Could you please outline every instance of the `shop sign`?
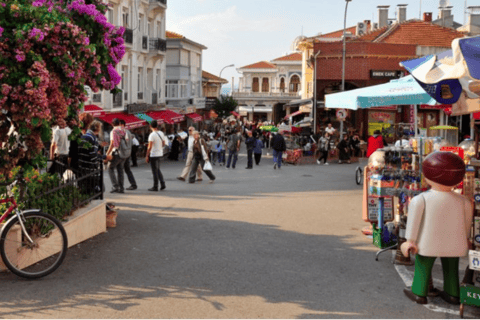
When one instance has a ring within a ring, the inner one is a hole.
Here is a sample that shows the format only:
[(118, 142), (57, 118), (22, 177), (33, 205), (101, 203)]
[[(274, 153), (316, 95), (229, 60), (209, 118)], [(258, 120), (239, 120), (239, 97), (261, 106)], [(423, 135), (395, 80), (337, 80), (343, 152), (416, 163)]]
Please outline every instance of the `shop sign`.
[(373, 79), (394, 79), (399, 78), (404, 76), (404, 72), (403, 71), (391, 70), (370, 70), (370, 78)]
[(386, 106), (384, 107), (380, 107), (372, 108), (369, 110), (397, 110), (397, 106)]
[(211, 109), (214, 108), (214, 107), (216, 103), (217, 98), (213, 97), (206, 97), (205, 100), (205, 106), (207, 109)]
[(337, 119), (340, 121), (344, 121), (346, 118), (348, 113), (346, 109), (338, 109), (336, 112)]
[(312, 106), (310, 105), (304, 105), (306, 106), (301, 106), (299, 107), (299, 111), (305, 113), (311, 113), (312, 109)]
[(441, 151), (451, 152), (459, 156), (463, 159), (464, 159), (464, 149), (460, 147), (441, 147), (440, 150)]
[(195, 107), (193, 106), (187, 106), (186, 108), (185, 106), (184, 114), (195, 113), (196, 111)]
[(162, 109), (162, 105), (155, 105), (147, 104), (143, 103), (145, 104), (130, 104), (126, 105), (126, 110), (128, 114), (145, 113), (149, 111), (158, 111)]
[(240, 116), (247, 116), (248, 114), (248, 112), (246, 111), (241, 111), (239, 112)]
[[(378, 221), (379, 201), (378, 197), (369, 196), (368, 199), (368, 219), (371, 223), (372, 222)], [(393, 212), (393, 197), (384, 197), (384, 221), (391, 221), (394, 219)]]
[(410, 105), (409, 119), (409, 123), (411, 123), (411, 128), (410, 128), (412, 132), (414, 130), (415, 118), (415, 110), (416, 106), (414, 105)]

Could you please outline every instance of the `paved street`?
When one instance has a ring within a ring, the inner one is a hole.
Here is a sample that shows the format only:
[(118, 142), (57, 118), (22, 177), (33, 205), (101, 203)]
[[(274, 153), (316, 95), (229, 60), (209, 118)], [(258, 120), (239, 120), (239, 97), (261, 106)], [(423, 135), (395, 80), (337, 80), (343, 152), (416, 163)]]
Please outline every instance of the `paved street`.
[(213, 170), (218, 179), (212, 185), (205, 181), (191, 185), (175, 180), (184, 163), (161, 163), (168, 189), (161, 192), (147, 192), (152, 185), (149, 165), (143, 164), (133, 170), (140, 189), (123, 195), (106, 193), (107, 199), (116, 203), (119, 210), (117, 227), (70, 249), (63, 265), (54, 274), (37, 281), (26, 281), (8, 273), (1, 274), (0, 317), (9, 318), (314, 318), (459, 318), (437, 297), (430, 308), (414, 304), (403, 295), (404, 283), (392, 262), (390, 252), (382, 255), (379, 262), (375, 261), (375, 246), (359, 231), (366, 225), (361, 219), (361, 188), (354, 183), (354, 171), (357, 164), (321, 166), (316, 165), (288, 166), (273, 171), (271, 159), (263, 158), (261, 164), (252, 170), (245, 170), (246, 160), (243, 155), (235, 171), (216, 166)]

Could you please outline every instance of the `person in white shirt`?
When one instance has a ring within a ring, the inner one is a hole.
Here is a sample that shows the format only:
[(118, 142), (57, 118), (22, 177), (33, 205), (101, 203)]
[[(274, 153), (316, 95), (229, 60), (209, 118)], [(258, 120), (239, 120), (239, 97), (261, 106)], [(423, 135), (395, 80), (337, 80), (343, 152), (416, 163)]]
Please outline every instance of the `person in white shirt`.
[(150, 162), (153, 175), (154, 184), (152, 188), (148, 189), (148, 191), (158, 191), (158, 183), (160, 180), (160, 190), (164, 190), (166, 187), (164, 178), (160, 169), (160, 160), (163, 155), (163, 146), (169, 144), (168, 140), (162, 131), (158, 130), (158, 124), (156, 120), (153, 120), (150, 124), (151, 132), (148, 138), (148, 145), (146, 157), (146, 162), (149, 163)]
[[(193, 148), (194, 140), (193, 133), (196, 129), (193, 127), (189, 127), (188, 129), (189, 135), (187, 143), (187, 148), (188, 152), (185, 167), (182, 172), (180, 176), (177, 177), (178, 180), (185, 181), (189, 173), (191, 166), (193, 158)], [(202, 181), (203, 179), (203, 172), (201, 167), (197, 167), (197, 181)]]
[(69, 127), (64, 126), (63, 128), (57, 127), (53, 130), (53, 136), (51, 145), (50, 150), (50, 160), (56, 159), (62, 165), (55, 166), (57, 171), (62, 175), (65, 170), (67, 169), (68, 165), (68, 157), (70, 146), (70, 142), (68, 138), (72, 131)]
[(465, 173), (465, 164), (459, 156), (449, 152), (433, 152), (422, 162), (422, 169), (426, 182), (433, 188), (413, 198), (410, 202), (408, 209), (408, 218), (405, 236), (406, 242), (401, 245), (401, 252), (408, 258), (410, 251), (416, 255), (415, 264), (415, 271), (411, 289), (404, 288), (405, 295), (410, 299), (420, 304), (426, 304), (429, 285), (429, 281), (434, 263), (437, 257), (441, 258), (444, 277), (444, 290), (440, 292), (440, 298), (451, 304), (459, 304), (460, 291), (459, 284), (459, 258), (467, 255), (470, 244), (469, 240), (473, 217), (473, 205), (469, 200), (453, 191), (454, 187), (463, 181)]
[(331, 123), (328, 123), (327, 128), (325, 128), (325, 132), (329, 133), (330, 137), (331, 136), (336, 132), (336, 130), (332, 125)]
[(395, 146), (396, 147), (400, 147), (405, 148), (410, 146), (409, 141), (409, 140), (404, 137), (406, 136), (402, 136), (401, 138), (400, 136), (400, 139), (396, 141)]

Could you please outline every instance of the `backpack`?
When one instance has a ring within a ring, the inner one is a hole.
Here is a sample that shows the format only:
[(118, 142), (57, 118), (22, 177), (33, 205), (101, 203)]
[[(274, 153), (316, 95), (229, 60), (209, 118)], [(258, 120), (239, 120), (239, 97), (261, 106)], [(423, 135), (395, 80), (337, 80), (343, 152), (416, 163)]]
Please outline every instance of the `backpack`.
[(126, 131), (126, 132), (125, 136), (121, 138), (120, 144), (118, 148), (118, 154), (121, 159), (126, 159), (130, 157), (131, 156), (132, 144), (132, 140), (131, 135), (129, 131)]

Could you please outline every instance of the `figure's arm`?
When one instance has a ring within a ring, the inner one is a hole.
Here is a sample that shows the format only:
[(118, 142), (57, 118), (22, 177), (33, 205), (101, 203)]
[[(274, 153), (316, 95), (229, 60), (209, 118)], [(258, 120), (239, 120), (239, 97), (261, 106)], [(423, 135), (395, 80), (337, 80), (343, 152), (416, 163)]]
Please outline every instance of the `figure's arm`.
[(150, 141), (149, 140), (146, 154), (146, 163), (149, 163), (149, 159), (151, 150), (152, 148), (153, 143), (154, 142)]
[(407, 241), (401, 245), (401, 250), (405, 257), (409, 257), (409, 252), (412, 252), (414, 254), (418, 253), (417, 241), (419, 236), (420, 226), (423, 219), (425, 208), (425, 201), (422, 194), (413, 198), (410, 203), (408, 209), (408, 217), (405, 237)]

